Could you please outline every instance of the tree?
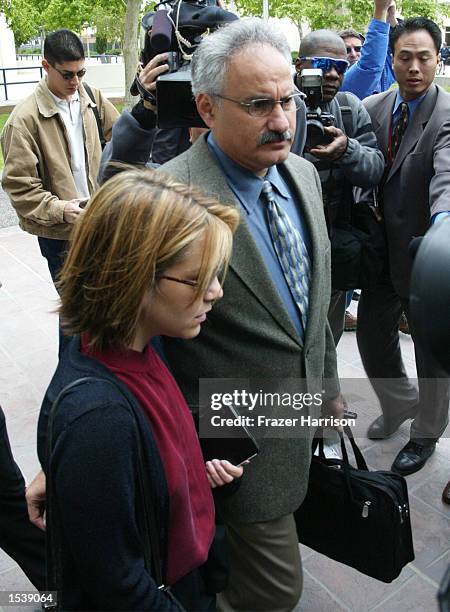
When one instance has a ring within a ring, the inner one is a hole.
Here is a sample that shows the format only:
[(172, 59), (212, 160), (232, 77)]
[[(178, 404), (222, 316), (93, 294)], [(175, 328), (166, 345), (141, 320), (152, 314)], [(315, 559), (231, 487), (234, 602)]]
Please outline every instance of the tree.
[(141, 0), (127, 0), (123, 42), (123, 52), (125, 68), (125, 98), (128, 105), (132, 104), (132, 97), (129, 90), (136, 73), (138, 58), (138, 32)]
[(108, 42), (111, 43), (119, 40), (122, 48), (123, 40), (124, 26), (123, 28), (126, 7), (123, 2), (119, 2), (114, 14), (112, 14), (104, 10), (104, 7), (97, 5), (92, 12), (92, 23), (95, 24), (96, 32), (96, 48), (98, 53), (106, 52)]
[[(311, 30), (323, 28), (339, 30), (348, 27), (352, 27), (359, 31), (364, 32), (373, 13), (373, 0), (339, 0), (332, 5), (329, 0), (269, 0), (269, 14), (273, 17), (287, 17), (296, 24), (299, 29), (300, 35), (302, 35), (302, 23), (306, 23)], [(397, 8), (405, 18), (419, 15), (431, 18), (442, 26), (444, 18), (450, 15), (450, 6), (445, 3), (441, 3), (434, 0), (397, 0)], [(241, 15), (249, 15), (262, 16), (262, 0), (236, 0), (236, 5)]]
[(20, 45), (37, 36), (39, 31), (40, 17), (38, 8), (27, 0), (14, 0), (14, 3), (10, 0), (0, 0), (0, 12), (4, 13), (7, 22), (14, 34), (16, 45)]
[(138, 32), (141, 0), (0, 0), (0, 11), (4, 12), (7, 21), (14, 33), (17, 46), (21, 44), (38, 34), (41, 27), (47, 32), (62, 28), (67, 28), (79, 33), (86, 23), (97, 27), (100, 38), (116, 40), (118, 38), (122, 41), (125, 67), (125, 88), (127, 102), (131, 101), (129, 88), (136, 72), (138, 57)]

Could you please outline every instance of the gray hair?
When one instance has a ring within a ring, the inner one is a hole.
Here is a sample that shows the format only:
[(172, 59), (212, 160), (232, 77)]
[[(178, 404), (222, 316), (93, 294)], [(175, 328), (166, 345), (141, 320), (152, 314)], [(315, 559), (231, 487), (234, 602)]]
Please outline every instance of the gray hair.
[(232, 57), (250, 45), (269, 45), (278, 51), (286, 60), (289, 66), (292, 62), (290, 47), (284, 34), (275, 27), (258, 18), (250, 18), (235, 21), (222, 27), (213, 33), (205, 37), (194, 54), (192, 60), (192, 89), (194, 96), (200, 93), (206, 93), (213, 96), (222, 94), (225, 75)]

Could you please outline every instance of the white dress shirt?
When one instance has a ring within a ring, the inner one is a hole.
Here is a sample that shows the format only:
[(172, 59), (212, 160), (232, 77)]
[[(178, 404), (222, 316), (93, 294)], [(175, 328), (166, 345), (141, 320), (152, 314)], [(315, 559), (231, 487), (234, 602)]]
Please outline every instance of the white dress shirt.
[(61, 99), (50, 92), (57, 106), (67, 131), (71, 156), (71, 166), (73, 176), (78, 192), (80, 198), (90, 198), (86, 173), (85, 150), (82, 119), (81, 114), (79, 91), (77, 91), (72, 97), (70, 102)]

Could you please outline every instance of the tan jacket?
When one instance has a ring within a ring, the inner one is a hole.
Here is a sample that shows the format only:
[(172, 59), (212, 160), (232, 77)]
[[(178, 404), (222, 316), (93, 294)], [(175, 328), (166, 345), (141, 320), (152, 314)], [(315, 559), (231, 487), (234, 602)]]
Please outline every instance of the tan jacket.
[[(1, 145), (5, 162), (2, 180), (2, 185), (18, 215), (21, 228), (29, 233), (47, 238), (68, 239), (73, 225), (64, 222), (63, 215), (67, 201), (79, 197), (71, 170), (71, 158), (66, 129), (44, 78), (39, 83), (34, 93), (21, 103), (17, 105), (6, 123), (1, 136)], [(97, 186), (96, 178), (99, 168), (101, 153), (101, 148), (96, 120), (91, 107), (95, 106), (81, 85), (79, 89), (85, 146), (86, 172), (89, 190), (92, 195)], [(97, 90), (93, 89), (106, 140), (110, 140), (112, 127), (119, 114), (113, 105)]]

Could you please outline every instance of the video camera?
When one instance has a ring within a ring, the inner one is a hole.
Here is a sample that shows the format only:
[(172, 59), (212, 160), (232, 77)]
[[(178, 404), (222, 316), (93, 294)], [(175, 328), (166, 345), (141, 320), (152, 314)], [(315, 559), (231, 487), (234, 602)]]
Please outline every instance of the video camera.
[(158, 4), (155, 8), (155, 12), (149, 12), (144, 15), (141, 24), (146, 36), (140, 60), (144, 67), (158, 53), (168, 53), (169, 72), (158, 77), (156, 84), (156, 98), (142, 86), (137, 75), (130, 89), (132, 95), (140, 95), (144, 99), (156, 104), (158, 128), (188, 127), (206, 127), (198, 114), (191, 88), (190, 60), (205, 34), (216, 29), (221, 25), (239, 19), (236, 15), (217, 6), (215, 0), (173, 0)]
[(304, 68), (299, 75), (297, 74), (295, 79), (298, 89), (305, 94), (306, 114), (306, 123), (307, 133), (306, 137), (305, 150), (308, 150), (322, 144), (328, 144), (333, 140), (324, 132), (324, 127), (336, 126), (336, 118), (330, 113), (322, 111), (320, 105), (323, 100), (322, 88), (323, 74), (322, 69), (310, 69)]

